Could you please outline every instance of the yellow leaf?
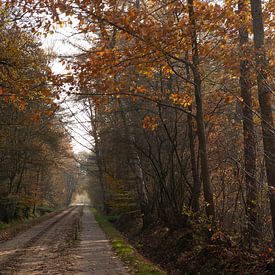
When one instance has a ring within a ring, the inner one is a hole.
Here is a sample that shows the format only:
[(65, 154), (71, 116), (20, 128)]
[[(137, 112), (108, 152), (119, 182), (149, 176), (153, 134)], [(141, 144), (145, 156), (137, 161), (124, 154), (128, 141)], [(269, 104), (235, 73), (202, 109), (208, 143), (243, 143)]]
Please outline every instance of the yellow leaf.
[(234, 99), (234, 97), (232, 96), (227, 96), (225, 99), (225, 103), (231, 103)]

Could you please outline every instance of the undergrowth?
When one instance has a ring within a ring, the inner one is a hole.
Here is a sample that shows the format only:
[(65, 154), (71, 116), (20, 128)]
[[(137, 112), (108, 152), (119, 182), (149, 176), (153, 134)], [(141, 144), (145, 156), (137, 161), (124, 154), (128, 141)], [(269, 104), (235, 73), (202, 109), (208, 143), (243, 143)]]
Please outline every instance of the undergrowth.
[(163, 275), (168, 273), (163, 271), (158, 267), (152, 263), (145, 259), (130, 245), (122, 234), (117, 230), (113, 226), (109, 221), (109, 217), (103, 215), (98, 212), (93, 207), (92, 211), (95, 216), (95, 218), (99, 225), (111, 240), (112, 246), (115, 252), (130, 269), (132, 274), (143, 275), (153, 274), (158, 275)]

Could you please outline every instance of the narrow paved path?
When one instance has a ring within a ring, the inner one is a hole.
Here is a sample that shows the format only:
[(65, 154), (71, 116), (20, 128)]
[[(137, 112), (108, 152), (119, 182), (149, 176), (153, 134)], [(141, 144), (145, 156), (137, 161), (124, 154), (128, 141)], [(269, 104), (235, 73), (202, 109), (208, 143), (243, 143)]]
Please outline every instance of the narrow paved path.
[[(98, 275), (111, 274), (127, 274), (126, 269), (118, 258), (116, 258), (106, 237), (96, 222), (89, 208), (75, 207), (66, 210), (59, 214), (46, 220), (22, 233), (18, 235), (11, 240), (0, 244), (0, 274), (38, 275), (39, 274), (92, 274)], [(74, 234), (74, 228), (76, 223), (81, 217), (82, 228), (79, 242), (72, 242)]]

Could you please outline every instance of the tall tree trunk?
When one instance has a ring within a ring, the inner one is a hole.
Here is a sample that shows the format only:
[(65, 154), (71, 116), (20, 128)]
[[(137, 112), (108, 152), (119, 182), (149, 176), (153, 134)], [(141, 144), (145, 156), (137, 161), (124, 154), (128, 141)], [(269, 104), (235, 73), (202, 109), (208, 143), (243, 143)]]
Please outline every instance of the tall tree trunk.
[(206, 134), (205, 132), (204, 115), (202, 97), (202, 85), (201, 76), (199, 70), (199, 58), (197, 38), (196, 27), (196, 21), (194, 15), (194, 9), (193, 0), (187, 0), (188, 6), (189, 19), (191, 30), (192, 53), (192, 57), (193, 65), (192, 69), (194, 80), (195, 86), (194, 84), (196, 107), (196, 115), (197, 125), (199, 144), (199, 148), (201, 160), (201, 168), (203, 187), (204, 196), (206, 211), (207, 216), (215, 219), (215, 210), (213, 196), (211, 188), (208, 155)]
[(136, 188), (139, 201), (140, 209), (142, 214), (143, 220), (143, 229), (147, 227), (150, 224), (151, 220), (152, 214), (149, 208), (148, 198), (144, 180), (143, 175), (140, 158), (134, 145), (135, 143), (135, 138), (133, 132), (132, 126), (128, 126), (127, 119), (128, 121), (127, 116), (124, 109), (125, 108), (124, 103), (122, 100), (118, 100), (121, 112), (121, 117), (124, 125), (126, 138), (130, 143), (129, 146), (130, 152), (129, 152), (132, 169), (135, 177)]
[(249, 40), (248, 31), (246, 26), (247, 8), (244, 0), (239, 0), (238, 5), (238, 11), (240, 15), (241, 26), (239, 31), (241, 60), (240, 63), (240, 89), (243, 102), (242, 106), (243, 118), (243, 129), (244, 151), (244, 167), (245, 173), (246, 195), (246, 209), (248, 221), (248, 240), (251, 246), (251, 241), (257, 237), (257, 192), (256, 169), (256, 140), (253, 119), (251, 85), (251, 74), (250, 63), (248, 59), (249, 48)]
[[(199, 177), (199, 173), (197, 165), (195, 147), (195, 139), (192, 122), (192, 116), (188, 114), (187, 118), (188, 122), (188, 126), (189, 144), (190, 150), (191, 166), (193, 182), (193, 187), (191, 197), (191, 207), (194, 212), (198, 212), (200, 207), (199, 206), (199, 201), (201, 186), (200, 178)], [(192, 111), (192, 107), (190, 106), (188, 111)]]
[[(199, 201), (201, 189), (201, 183), (199, 175), (199, 171), (196, 159), (195, 144), (195, 137), (193, 127), (193, 118), (189, 113), (187, 116), (188, 130), (189, 144), (190, 152), (191, 166), (193, 182), (193, 187), (191, 197), (191, 207), (194, 212), (198, 212), (200, 207), (199, 205)], [(191, 80), (190, 79), (190, 72), (189, 67), (186, 63), (185, 69), (186, 67), (186, 71), (187, 79)], [(189, 108), (189, 112), (192, 113), (192, 105), (190, 105)], [(186, 60), (188, 57), (188, 50), (186, 53)]]
[(96, 112), (95, 114), (93, 113), (97, 111), (95, 110), (93, 110), (93, 106), (91, 101), (89, 98), (88, 101), (90, 112), (90, 117), (92, 129), (92, 135), (94, 139), (94, 143), (95, 155), (96, 160), (98, 169), (98, 178), (101, 191), (101, 197), (103, 208), (103, 210), (105, 213), (109, 211), (108, 210), (106, 198), (106, 190), (104, 182), (103, 170), (103, 166), (102, 161), (100, 154), (100, 143), (98, 135), (98, 129), (96, 119)]
[(263, 140), (265, 164), (268, 184), (269, 185), (270, 201), (272, 221), (273, 233), (275, 238), (275, 138), (274, 123), (272, 111), (272, 92), (268, 85), (268, 75), (267, 77), (268, 62), (266, 56), (264, 42), (264, 29), (261, 0), (251, 0), (251, 11), (253, 23), (253, 28), (255, 53), (256, 67), (258, 90), (258, 94), (261, 112), (262, 121), (261, 119)]

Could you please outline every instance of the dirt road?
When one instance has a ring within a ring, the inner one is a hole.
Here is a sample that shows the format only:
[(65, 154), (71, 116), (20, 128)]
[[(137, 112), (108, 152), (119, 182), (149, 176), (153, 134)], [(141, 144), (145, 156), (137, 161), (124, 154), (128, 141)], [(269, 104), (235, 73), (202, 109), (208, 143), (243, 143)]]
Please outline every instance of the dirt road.
[[(37, 274), (93, 274), (97, 275), (112, 274), (127, 274), (126, 269), (117, 257), (113, 253), (106, 237), (95, 221), (91, 212), (87, 207), (74, 207), (68, 209), (57, 215), (35, 226), (4, 243), (0, 244), (0, 274), (18, 274), (22, 275)], [(78, 235), (78, 241), (73, 241), (76, 234), (76, 229), (80, 223), (80, 231)]]

